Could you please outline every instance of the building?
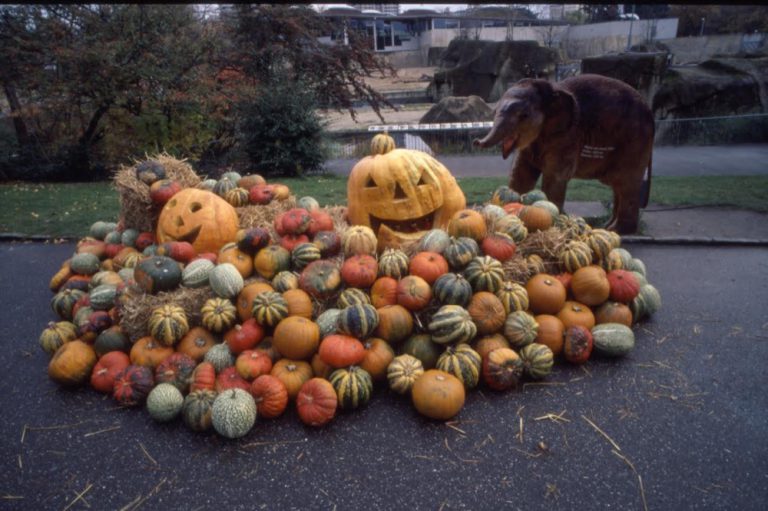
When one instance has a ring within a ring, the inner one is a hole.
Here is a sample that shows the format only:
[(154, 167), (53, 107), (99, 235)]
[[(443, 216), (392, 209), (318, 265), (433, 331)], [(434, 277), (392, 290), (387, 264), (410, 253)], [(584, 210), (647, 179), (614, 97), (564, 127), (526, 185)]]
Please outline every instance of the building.
[(377, 11), (383, 14), (395, 16), (400, 14), (400, 8), (399, 4), (349, 4), (353, 7), (358, 9), (362, 12), (363, 11)]

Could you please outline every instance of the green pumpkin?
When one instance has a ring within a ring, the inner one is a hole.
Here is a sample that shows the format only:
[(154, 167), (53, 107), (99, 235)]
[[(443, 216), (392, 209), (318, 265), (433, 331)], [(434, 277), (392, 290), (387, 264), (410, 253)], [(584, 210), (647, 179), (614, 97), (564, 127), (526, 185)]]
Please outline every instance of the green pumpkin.
[(518, 349), (532, 343), (538, 334), (539, 326), (533, 316), (521, 310), (512, 312), (508, 315), (503, 328), (503, 334), (513, 348)]
[(444, 252), (450, 244), (451, 238), (445, 230), (441, 229), (433, 229), (429, 231), (420, 239), (417, 252), (429, 251), (443, 255)]
[(403, 251), (398, 249), (388, 248), (380, 255), (378, 262), (378, 275), (390, 277), (398, 280), (408, 275), (409, 259), (407, 255)]
[(305, 196), (298, 199), (296, 204), (298, 208), (304, 209), (310, 212), (320, 209), (320, 205), (318, 201), (314, 198), (310, 196)]
[(372, 391), (373, 385), (371, 377), (369, 373), (361, 368), (356, 366), (351, 366), (346, 369), (338, 369), (331, 373), (329, 377), (330, 382), (336, 391), (339, 405), (342, 409), (347, 410), (354, 409), (364, 405), (369, 401)]
[(167, 346), (172, 346), (184, 336), (189, 331), (189, 326), (186, 314), (183, 308), (177, 305), (171, 304), (166, 304), (152, 310), (148, 323), (150, 335), (161, 344)]
[(90, 226), (89, 231), (89, 235), (95, 239), (103, 241), (107, 235), (109, 233), (115, 230), (117, 226), (117, 224), (113, 222), (97, 221)]
[(522, 195), (521, 194), (520, 202), (525, 205), (533, 205), (536, 201), (547, 200), (546, 194), (542, 190), (538, 189), (534, 189)]
[(475, 257), (466, 267), (463, 274), (466, 279), (471, 285), (475, 292), (484, 291), (495, 293), (500, 289), (504, 279), (504, 273), (502, 264), (497, 260), (489, 256)]
[(132, 346), (128, 337), (119, 325), (115, 325), (101, 332), (96, 339), (93, 346), (95, 351), (98, 356), (101, 356), (112, 351), (120, 351), (125, 353), (129, 353)]
[(278, 292), (284, 292), (289, 290), (298, 289), (298, 274), (291, 271), (282, 271), (276, 274), (272, 280), (272, 287)]
[(77, 338), (77, 329), (75, 325), (68, 321), (60, 321), (58, 322), (50, 322), (45, 330), (41, 334), (39, 341), (41, 347), (50, 357), (64, 344)]
[(104, 238), (105, 243), (110, 244), (121, 244), (121, 234), (118, 230), (113, 230), (106, 234)]
[(321, 259), (321, 253), (319, 248), (312, 243), (302, 243), (293, 248), (291, 255), (291, 261), (294, 268), (301, 271), (304, 268), (311, 262)]
[(465, 308), (470, 302), (473, 292), (471, 284), (460, 274), (452, 273), (446, 273), (437, 278), (433, 285), (433, 296), (443, 305), (457, 305)]
[(89, 299), (91, 307), (96, 310), (107, 310), (113, 307), (115, 304), (117, 289), (116, 285), (103, 284), (96, 287), (89, 292)]
[(183, 408), (184, 398), (180, 390), (170, 383), (160, 383), (154, 387), (147, 397), (146, 406), (150, 416), (157, 422), (167, 422), (172, 420), (180, 414)]
[(261, 292), (252, 299), (252, 315), (260, 326), (273, 327), (289, 315), (288, 304), (284, 297), (280, 293), (273, 291)]
[(227, 178), (222, 178), (217, 181), (213, 188), (213, 192), (223, 198), (229, 190), (234, 190), (237, 186), (236, 181), (233, 181)]
[(452, 238), (443, 253), (443, 255), (452, 269), (459, 270), (463, 268), (473, 260), (480, 252), (479, 246), (474, 239), (467, 237)]
[(358, 288), (347, 288), (341, 292), (337, 301), (337, 306), (340, 310), (350, 306), (358, 304), (371, 304), (371, 298), (366, 292)]
[(443, 354), (441, 354), (437, 361), (437, 369), (444, 371), (457, 377), (465, 386), (468, 389), (476, 387), (479, 381), (481, 371), (482, 361), (480, 355), (467, 344), (460, 344), (456, 346), (448, 346)]
[(387, 378), (390, 389), (399, 394), (405, 394), (410, 392), (415, 382), (424, 372), (424, 367), (421, 361), (417, 358), (408, 354), (403, 354), (394, 358), (387, 368)]
[(204, 361), (212, 364), (217, 374), (219, 374), (225, 369), (234, 365), (236, 360), (226, 343), (220, 343), (212, 346), (204, 355)]
[(470, 342), (475, 336), (477, 332), (477, 328), (468, 311), (460, 306), (454, 305), (444, 305), (433, 315), (428, 327), (433, 342), (440, 344), (463, 343)]
[(442, 346), (434, 342), (429, 334), (418, 334), (410, 337), (402, 346), (402, 353), (413, 356), (421, 362), (424, 369), (431, 369), (435, 368), (438, 359), (443, 350)]
[(202, 181), (196, 186), (197, 188), (208, 191), (213, 192), (214, 188), (217, 184), (217, 180), (210, 178)]
[(227, 171), (221, 175), (221, 179), (228, 179), (233, 182), (236, 183), (243, 177), (241, 174), (235, 171)]
[(338, 319), (337, 330), (342, 333), (360, 339), (365, 339), (371, 335), (378, 325), (379, 319), (378, 311), (371, 304), (356, 304), (342, 309)]
[(661, 299), (660, 294), (656, 288), (650, 284), (645, 284), (640, 286), (639, 294), (630, 303), (630, 308), (632, 312), (634, 321), (636, 322), (644, 318), (653, 314), (661, 308)]
[(334, 333), (337, 333), (337, 327), (339, 315), (341, 314), (341, 309), (333, 308), (327, 309), (317, 317), (316, 322), (320, 329), (320, 337), (323, 338)]
[(121, 243), (127, 247), (135, 247), (138, 237), (140, 233), (137, 229), (129, 228), (123, 231), (121, 235)]
[(233, 298), (237, 296), (244, 287), (244, 281), (242, 276), (235, 266), (230, 263), (223, 263), (215, 266), (209, 273), (209, 283), (212, 290), (217, 296), (224, 298)]
[(503, 282), (500, 290), (496, 292), (496, 296), (501, 301), (507, 315), (516, 311), (524, 311), (528, 309), (529, 305), (529, 298), (526, 288), (520, 284), (509, 281)]
[(200, 258), (192, 261), (188, 264), (187, 264), (182, 272), (181, 282), (185, 287), (194, 288), (198, 288), (206, 286), (209, 284), (209, 276), (215, 265), (213, 262), (207, 259)]
[(257, 417), (257, 408), (253, 396), (248, 392), (239, 388), (233, 388), (220, 393), (214, 400), (211, 412), (212, 424), (217, 433), (227, 438), (234, 439), (243, 437), (252, 429)]
[(626, 355), (634, 348), (635, 342), (635, 337), (633, 331), (625, 325), (617, 323), (605, 323), (594, 326), (592, 330), (593, 342), (593, 349), (599, 354), (610, 357), (621, 357)]
[(87, 295), (84, 291), (76, 289), (66, 289), (58, 292), (51, 300), (51, 306), (54, 312), (63, 320), (73, 320), (72, 310), (77, 301)]
[(134, 269), (134, 279), (139, 286), (147, 293), (154, 294), (160, 291), (169, 291), (175, 289), (182, 281), (182, 271), (178, 263), (172, 258), (165, 256), (151, 256), (140, 261)]
[(553, 352), (548, 346), (537, 343), (531, 343), (520, 350), (519, 355), (523, 363), (523, 367), (528, 376), (534, 379), (542, 379), (550, 374), (553, 364)]
[(101, 261), (96, 255), (89, 253), (80, 253), (73, 255), (70, 261), (70, 267), (73, 272), (80, 275), (92, 275), (98, 272), (101, 267)]
[(203, 432), (212, 428), (212, 406), (217, 394), (211, 390), (198, 390), (190, 393), (184, 400), (182, 410), (183, 419), (186, 425), (192, 430), (198, 432)]
[[(642, 260), (630, 256), (628, 263), (624, 268), (629, 270), (635, 272), (639, 273), (645, 277), (647, 274), (646, 267)], [(619, 250), (624, 250), (622, 249), (616, 249)]]
[(507, 186), (501, 186), (493, 192), (491, 199), (491, 203), (497, 205), (502, 206), (509, 203), (520, 202), (521, 197), (519, 193), (512, 189)]

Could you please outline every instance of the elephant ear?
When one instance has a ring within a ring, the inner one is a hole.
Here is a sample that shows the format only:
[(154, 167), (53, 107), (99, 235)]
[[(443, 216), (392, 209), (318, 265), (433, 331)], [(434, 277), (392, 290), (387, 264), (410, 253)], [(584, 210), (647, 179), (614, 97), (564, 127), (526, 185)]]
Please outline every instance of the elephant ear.
[(545, 120), (542, 132), (549, 136), (565, 133), (575, 124), (578, 113), (578, 107), (574, 96), (569, 92), (562, 89), (555, 88), (551, 97), (547, 104)]

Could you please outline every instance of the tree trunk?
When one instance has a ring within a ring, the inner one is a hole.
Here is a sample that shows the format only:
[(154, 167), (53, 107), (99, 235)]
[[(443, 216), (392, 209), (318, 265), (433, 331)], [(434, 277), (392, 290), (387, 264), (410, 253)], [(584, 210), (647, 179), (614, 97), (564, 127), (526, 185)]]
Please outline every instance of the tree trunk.
[(21, 107), (14, 85), (4, 81), (3, 85), (4, 91), (9, 104), (18, 143), (22, 150), (30, 148), (32, 144), (32, 139), (22, 116)]

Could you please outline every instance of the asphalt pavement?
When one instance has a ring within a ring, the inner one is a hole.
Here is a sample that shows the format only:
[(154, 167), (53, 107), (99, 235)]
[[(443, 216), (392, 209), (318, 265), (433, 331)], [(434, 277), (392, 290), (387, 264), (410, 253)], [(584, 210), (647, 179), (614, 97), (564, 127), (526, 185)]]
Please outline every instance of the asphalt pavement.
[(259, 422), (247, 437), (232, 442), (212, 434), (195, 434), (178, 422), (156, 425), (143, 410), (122, 409), (90, 389), (62, 390), (46, 376), (47, 357), (36, 344), (40, 332), (53, 317), (47, 281), (74, 248), (74, 244), (0, 243), (0, 294), (3, 298), (0, 397), (0, 508), (17, 510), (192, 509), (490, 509), (592, 509), (763, 510), (768, 499), (768, 395), (766, 391), (768, 272), (766, 249), (737, 247), (685, 247), (634, 245), (628, 248), (647, 265), (649, 281), (659, 288), (664, 306), (654, 317), (635, 328), (637, 347), (623, 360), (596, 359), (581, 368), (557, 364), (555, 373), (542, 383), (503, 393), (484, 390), (470, 392), (465, 407), (453, 423), (432, 422), (419, 417), (407, 401), (379, 388), (364, 409), (342, 415), (319, 431), (302, 426), (293, 410), (277, 420)]

